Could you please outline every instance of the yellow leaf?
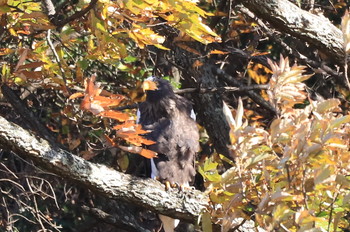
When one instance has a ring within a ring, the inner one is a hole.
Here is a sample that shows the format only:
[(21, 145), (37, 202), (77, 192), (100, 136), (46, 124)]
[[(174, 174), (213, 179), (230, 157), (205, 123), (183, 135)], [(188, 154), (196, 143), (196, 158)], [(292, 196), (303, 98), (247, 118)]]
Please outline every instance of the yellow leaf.
[(315, 111), (321, 114), (325, 113), (326, 112), (331, 112), (338, 111), (340, 110), (339, 106), (340, 104), (340, 100), (338, 99), (332, 98), (334, 99), (328, 99), (321, 102), (317, 104)]

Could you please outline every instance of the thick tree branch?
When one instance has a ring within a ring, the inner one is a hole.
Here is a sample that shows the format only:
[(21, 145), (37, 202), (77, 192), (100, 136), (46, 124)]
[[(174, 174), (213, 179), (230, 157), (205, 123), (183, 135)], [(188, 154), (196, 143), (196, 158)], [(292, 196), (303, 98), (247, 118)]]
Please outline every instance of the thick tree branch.
[(286, 52), (291, 55), (295, 57), (300, 61), (303, 63), (308, 65), (313, 68), (316, 73), (319, 69), (326, 73), (330, 75), (334, 76), (338, 78), (343, 78), (340, 73), (325, 64), (325, 62), (319, 62), (315, 60), (309, 58), (305, 55), (301, 54), (307, 52), (313, 52), (309, 50), (302, 50), (298, 49), (296, 45), (293, 43), (286, 44), (281, 37), (281, 33), (269, 28), (262, 20), (256, 18), (254, 14), (245, 7), (241, 5), (237, 6), (238, 10), (243, 13), (247, 16), (251, 18), (256, 20), (257, 23), (267, 36), (272, 40), (281, 45)]
[(19, 155), (33, 160), (36, 164), (69, 180), (77, 182), (96, 192), (113, 199), (120, 200), (132, 203), (162, 214), (192, 222), (196, 219), (207, 206), (207, 197), (200, 192), (195, 190), (181, 191), (174, 189), (166, 191), (162, 184), (152, 179), (144, 179), (121, 173), (100, 164), (94, 164), (72, 154), (59, 148), (51, 146), (46, 140), (38, 139), (22, 128), (15, 124), (11, 123), (4, 118), (0, 116), (0, 147), (4, 149), (11, 150)]
[(258, 17), (268, 22), (279, 31), (290, 34), (317, 47), (322, 52), (328, 55), (329, 59), (340, 63), (344, 63), (344, 56), (342, 32), (329, 21), (326, 17), (313, 14), (303, 10), (287, 0), (267, 0), (263, 1), (257, 0), (239, 0), (242, 4), (254, 13)]

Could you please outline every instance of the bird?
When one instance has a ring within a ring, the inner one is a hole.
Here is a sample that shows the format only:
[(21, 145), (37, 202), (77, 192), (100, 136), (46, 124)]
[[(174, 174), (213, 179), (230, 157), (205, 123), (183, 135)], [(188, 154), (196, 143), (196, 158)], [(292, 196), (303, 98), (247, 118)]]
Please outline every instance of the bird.
[[(182, 189), (189, 187), (193, 183), (196, 172), (195, 165), (195, 157), (200, 148), (199, 141), (199, 132), (191, 102), (182, 96), (175, 94), (170, 82), (166, 80), (152, 76), (146, 79), (143, 83), (143, 88), (146, 94), (146, 100), (140, 104), (137, 113), (137, 122), (142, 125), (143, 129), (149, 131), (144, 137), (155, 142), (154, 144), (148, 146), (147, 148), (157, 153), (157, 157), (151, 159), (150, 165), (151, 167), (151, 177), (165, 183), (167, 187), (172, 186), (178, 186)], [(173, 232), (179, 221), (163, 215), (159, 215), (165, 232)]]

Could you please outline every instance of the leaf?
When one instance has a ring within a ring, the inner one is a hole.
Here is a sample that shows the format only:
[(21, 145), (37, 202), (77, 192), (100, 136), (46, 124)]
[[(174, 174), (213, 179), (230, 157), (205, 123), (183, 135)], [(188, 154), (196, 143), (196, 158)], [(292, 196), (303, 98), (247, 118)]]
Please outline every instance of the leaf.
[(119, 111), (107, 110), (109, 111), (104, 111), (99, 114), (99, 116), (105, 117), (113, 119), (120, 121), (126, 121), (131, 116), (127, 115), (129, 114), (123, 113)]
[(334, 99), (328, 99), (321, 102), (317, 104), (315, 111), (321, 114), (328, 112), (334, 112), (336, 110), (340, 110), (339, 106), (340, 104), (340, 100), (338, 99), (332, 98)]
[(82, 158), (86, 160), (90, 160), (96, 156), (98, 154), (92, 151), (83, 151), (79, 153)]
[(142, 149), (140, 153), (140, 155), (141, 155), (147, 158), (152, 158), (157, 157), (157, 153), (147, 149)]
[(243, 103), (241, 97), (239, 97), (238, 102), (238, 104), (236, 114), (235, 120), (236, 126), (235, 124), (235, 129), (241, 128), (243, 124), (243, 116), (244, 112)]
[(8, 48), (0, 48), (0, 56), (2, 56), (10, 54), (14, 52), (15, 52), (15, 50)]
[(157, 157), (157, 153), (147, 149), (141, 148), (143, 147), (135, 146), (130, 146), (128, 147), (119, 145), (118, 147), (125, 151), (133, 153), (140, 154), (140, 155), (145, 157), (146, 158), (153, 158)]
[(331, 176), (331, 172), (329, 167), (323, 167), (316, 175), (314, 181), (315, 185), (323, 183), (325, 180), (329, 180), (330, 176)]
[(19, 66), (17, 69), (19, 70), (23, 69), (32, 68), (42, 67), (41, 66), (48, 63), (45, 62), (39, 61), (37, 62), (33, 62)]
[(205, 232), (210, 232), (214, 231), (212, 229), (211, 216), (209, 212), (204, 212), (204, 214), (203, 212), (201, 216), (202, 226), (202, 231)]
[(109, 135), (104, 134), (103, 137), (105, 139), (105, 143), (106, 143), (108, 147), (113, 147), (118, 145), (108, 136)]
[(228, 54), (229, 52), (222, 51), (220, 50), (215, 50), (217, 49), (210, 51), (209, 55), (210, 54)]
[(195, 49), (188, 46), (182, 43), (177, 43), (176, 45), (181, 48), (187, 51), (197, 55), (201, 56), (201, 53)]
[(341, 185), (342, 188), (348, 188), (346, 189), (350, 188), (350, 179), (343, 175), (337, 175), (335, 180), (337, 184)]
[(121, 170), (126, 171), (129, 165), (130, 161), (129, 162), (129, 157), (127, 155), (123, 155), (117, 159), (118, 165), (119, 166)]
[(21, 74), (30, 79), (34, 79), (36, 80), (41, 79), (43, 78), (43, 74), (42, 71), (33, 71), (22, 70), (18, 71), (15, 73), (20, 75)]
[(84, 93), (80, 92), (77, 92), (73, 94), (69, 97), (69, 100), (76, 99), (77, 98), (84, 97)]
[(252, 157), (248, 158), (245, 162), (244, 164), (244, 168), (252, 168), (250, 167), (265, 159), (267, 159), (273, 156), (272, 155), (272, 154), (266, 152), (264, 153), (263, 153), (259, 155)]
[(337, 118), (335, 119), (330, 122), (330, 128), (337, 128), (342, 125), (350, 122), (350, 115), (345, 115), (347, 116), (343, 116), (339, 118)]

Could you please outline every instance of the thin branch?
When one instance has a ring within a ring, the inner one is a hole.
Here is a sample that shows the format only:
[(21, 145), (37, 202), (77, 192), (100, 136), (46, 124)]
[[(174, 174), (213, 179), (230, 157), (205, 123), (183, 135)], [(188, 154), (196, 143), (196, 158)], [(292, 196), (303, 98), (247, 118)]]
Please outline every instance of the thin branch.
[(54, 24), (58, 27), (61, 27), (70, 22), (81, 17), (82, 17), (93, 8), (98, 1), (99, 0), (91, 0), (91, 1), (88, 6), (80, 11), (77, 12), (65, 19)]
[[(265, 108), (269, 110), (275, 114), (277, 114), (276, 110), (270, 103), (263, 99), (260, 95), (255, 92), (251, 90), (248, 90), (247, 93), (248, 96), (256, 103)], [(214, 72), (215, 73), (221, 78), (231, 85), (237, 86), (241, 88), (241, 87), (245, 87), (245, 86), (234, 78), (226, 73), (225, 71), (220, 69), (213, 66)]]
[(54, 55), (56, 61), (59, 67), (62, 76), (63, 82), (64, 80), (64, 85), (67, 91), (68, 91), (67, 84), (67, 80), (59, 57), (53, 44), (51, 40), (51, 30), (50, 28), (47, 32), (47, 40), (48, 44), (52, 51)]
[[(242, 91), (244, 92), (254, 90), (264, 90), (268, 89), (268, 85), (263, 84), (261, 85), (252, 85), (248, 86), (232, 87), (225, 87), (205, 88), (188, 88), (175, 90), (173, 91), (177, 94), (194, 93), (206, 93), (225, 92), (229, 92)], [(134, 109), (138, 108), (138, 104), (136, 103), (134, 104), (112, 108), (114, 110), (121, 111), (127, 109)]]
[(231, 87), (224, 87), (206, 88), (190, 88), (175, 90), (174, 92), (178, 94), (191, 93), (204, 93), (223, 92), (228, 92), (243, 91), (260, 90), (264, 90), (268, 89), (268, 85), (251, 85), (249, 86)]

